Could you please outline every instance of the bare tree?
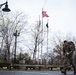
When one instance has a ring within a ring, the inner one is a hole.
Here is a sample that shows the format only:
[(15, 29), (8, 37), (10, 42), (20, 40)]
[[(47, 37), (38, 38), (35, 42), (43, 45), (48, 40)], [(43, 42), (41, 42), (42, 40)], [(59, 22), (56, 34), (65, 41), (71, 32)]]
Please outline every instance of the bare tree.
[(40, 23), (38, 23), (35, 25), (34, 32), (32, 29), (33, 33), (32, 35), (34, 39), (34, 46), (33, 57), (34, 61), (36, 58), (36, 52), (39, 51), (39, 46), (41, 42), (40, 36), (41, 34), (41, 28), (40, 30), (41, 26), (40, 28)]
[(6, 48), (7, 52), (7, 61), (10, 62), (10, 51), (12, 50), (14, 43), (14, 38), (13, 34), (17, 29), (20, 33), (21, 31), (25, 26), (27, 22), (26, 18), (26, 14), (20, 13), (22, 12), (17, 12), (16, 14), (14, 13), (7, 14), (1, 13), (0, 16), (0, 29), (1, 27), (0, 32), (2, 40), (1, 45), (1, 49), (4, 48)]
[[(36, 24), (34, 24), (34, 25), (31, 29), (31, 38), (30, 42), (31, 40), (29, 49), (32, 51), (33, 55), (33, 60), (35, 61), (36, 59), (36, 55), (37, 51), (40, 51), (40, 43), (42, 42), (41, 38), (41, 34), (42, 30), (41, 31), (41, 26), (40, 22), (36, 22)], [(34, 63), (35, 63), (35, 62), (34, 62)]]

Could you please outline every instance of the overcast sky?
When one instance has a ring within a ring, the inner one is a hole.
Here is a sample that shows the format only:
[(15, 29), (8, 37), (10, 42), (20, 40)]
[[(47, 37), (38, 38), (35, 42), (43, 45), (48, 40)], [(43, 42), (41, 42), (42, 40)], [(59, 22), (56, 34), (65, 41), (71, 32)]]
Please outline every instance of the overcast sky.
[[(8, 0), (8, 4), (10, 9), (12, 10), (10, 11), (23, 11), (30, 16), (29, 22), (33, 23), (37, 20), (39, 19), (39, 14), (41, 17), (42, 11), (42, 7), (44, 11), (47, 11), (47, 13), (49, 16), (49, 31), (50, 29), (52, 33), (59, 31), (65, 33), (63, 34), (67, 33), (71, 33), (75, 34), (76, 32), (76, 0)], [(6, 2), (6, 0), (0, 0), (0, 3), (2, 3)], [(44, 21), (48, 20), (47, 19), (46, 17)]]
[[(49, 26), (49, 34), (54, 34), (55, 32), (55, 34), (59, 32), (64, 33), (62, 34), (73, 33), (71, 34), (76, 35), (76, 0), (8, 0), (8, 4), (10, 9), (11, 9), (12, 12), (16, 11), (20, 11), (24, 12), (30, 16), (29, 20), (28, 22), (32, 24), (33, 23), (35, 23), (35, 21), (39, 20), (39, 14), (41, 19), (42, 11), (42, 7), (44, 11), (47, 11), (47, 13), (49, 16), (48, 20), (49, 18), (49, 24), (48, 22)], [(45, 26), (47, 19), (48, 18), (44, 18), (43, 22), (44, 20), (44, 26), (47, 27)], [(0, 0), (0, 4), (6, 2), (6, 0)]]

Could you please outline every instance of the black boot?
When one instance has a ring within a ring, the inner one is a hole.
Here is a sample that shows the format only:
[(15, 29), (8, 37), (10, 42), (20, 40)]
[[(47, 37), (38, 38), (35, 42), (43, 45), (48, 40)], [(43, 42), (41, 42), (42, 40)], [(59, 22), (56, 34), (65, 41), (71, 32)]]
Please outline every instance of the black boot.
[(74, 71), (74, 74), (76, 74), (76, 71)]
[(66, 71), (62, 73), (64, 74), (65, 75), (66, 75)]
[(62, 74), (66, 75), (66, 70), (62, 69), (61, 68), (61, 73), (64, 73)]

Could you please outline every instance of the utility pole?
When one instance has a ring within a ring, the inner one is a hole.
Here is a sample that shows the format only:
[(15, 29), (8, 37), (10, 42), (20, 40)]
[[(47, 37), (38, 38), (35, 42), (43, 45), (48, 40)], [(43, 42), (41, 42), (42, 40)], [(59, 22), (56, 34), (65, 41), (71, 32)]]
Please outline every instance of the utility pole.
[(14, 63), (16, 63), (16, 53), (17, 41), (17, 37), (18, 37), (20, 33), (18, 33), (17, 29), (15, 33), (12, 34), (15, 36), (15, 45), (14, 56)]

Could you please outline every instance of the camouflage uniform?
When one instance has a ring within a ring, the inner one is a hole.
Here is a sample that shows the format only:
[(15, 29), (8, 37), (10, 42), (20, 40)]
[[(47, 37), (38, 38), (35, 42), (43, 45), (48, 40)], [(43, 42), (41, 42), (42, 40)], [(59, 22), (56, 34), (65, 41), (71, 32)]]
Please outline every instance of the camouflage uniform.
[[(65, 41), (63, 45), (63, 52), (64, 60), (62, 64), (63, 65), (65, 66), (61, 69), (61, 73), (62, 72), (66, 74), (66, 71), (69, 65), (72, 65), (74, 69), (74, 74), (76, 72), (73, 60), (72, 56), (73, 58), (73, 53), (75, 50), (75, 44), (74, 46), (73, 42), (69, 42)], [(67, 53), (71, 53), (69, 54), (67, 56)]]

